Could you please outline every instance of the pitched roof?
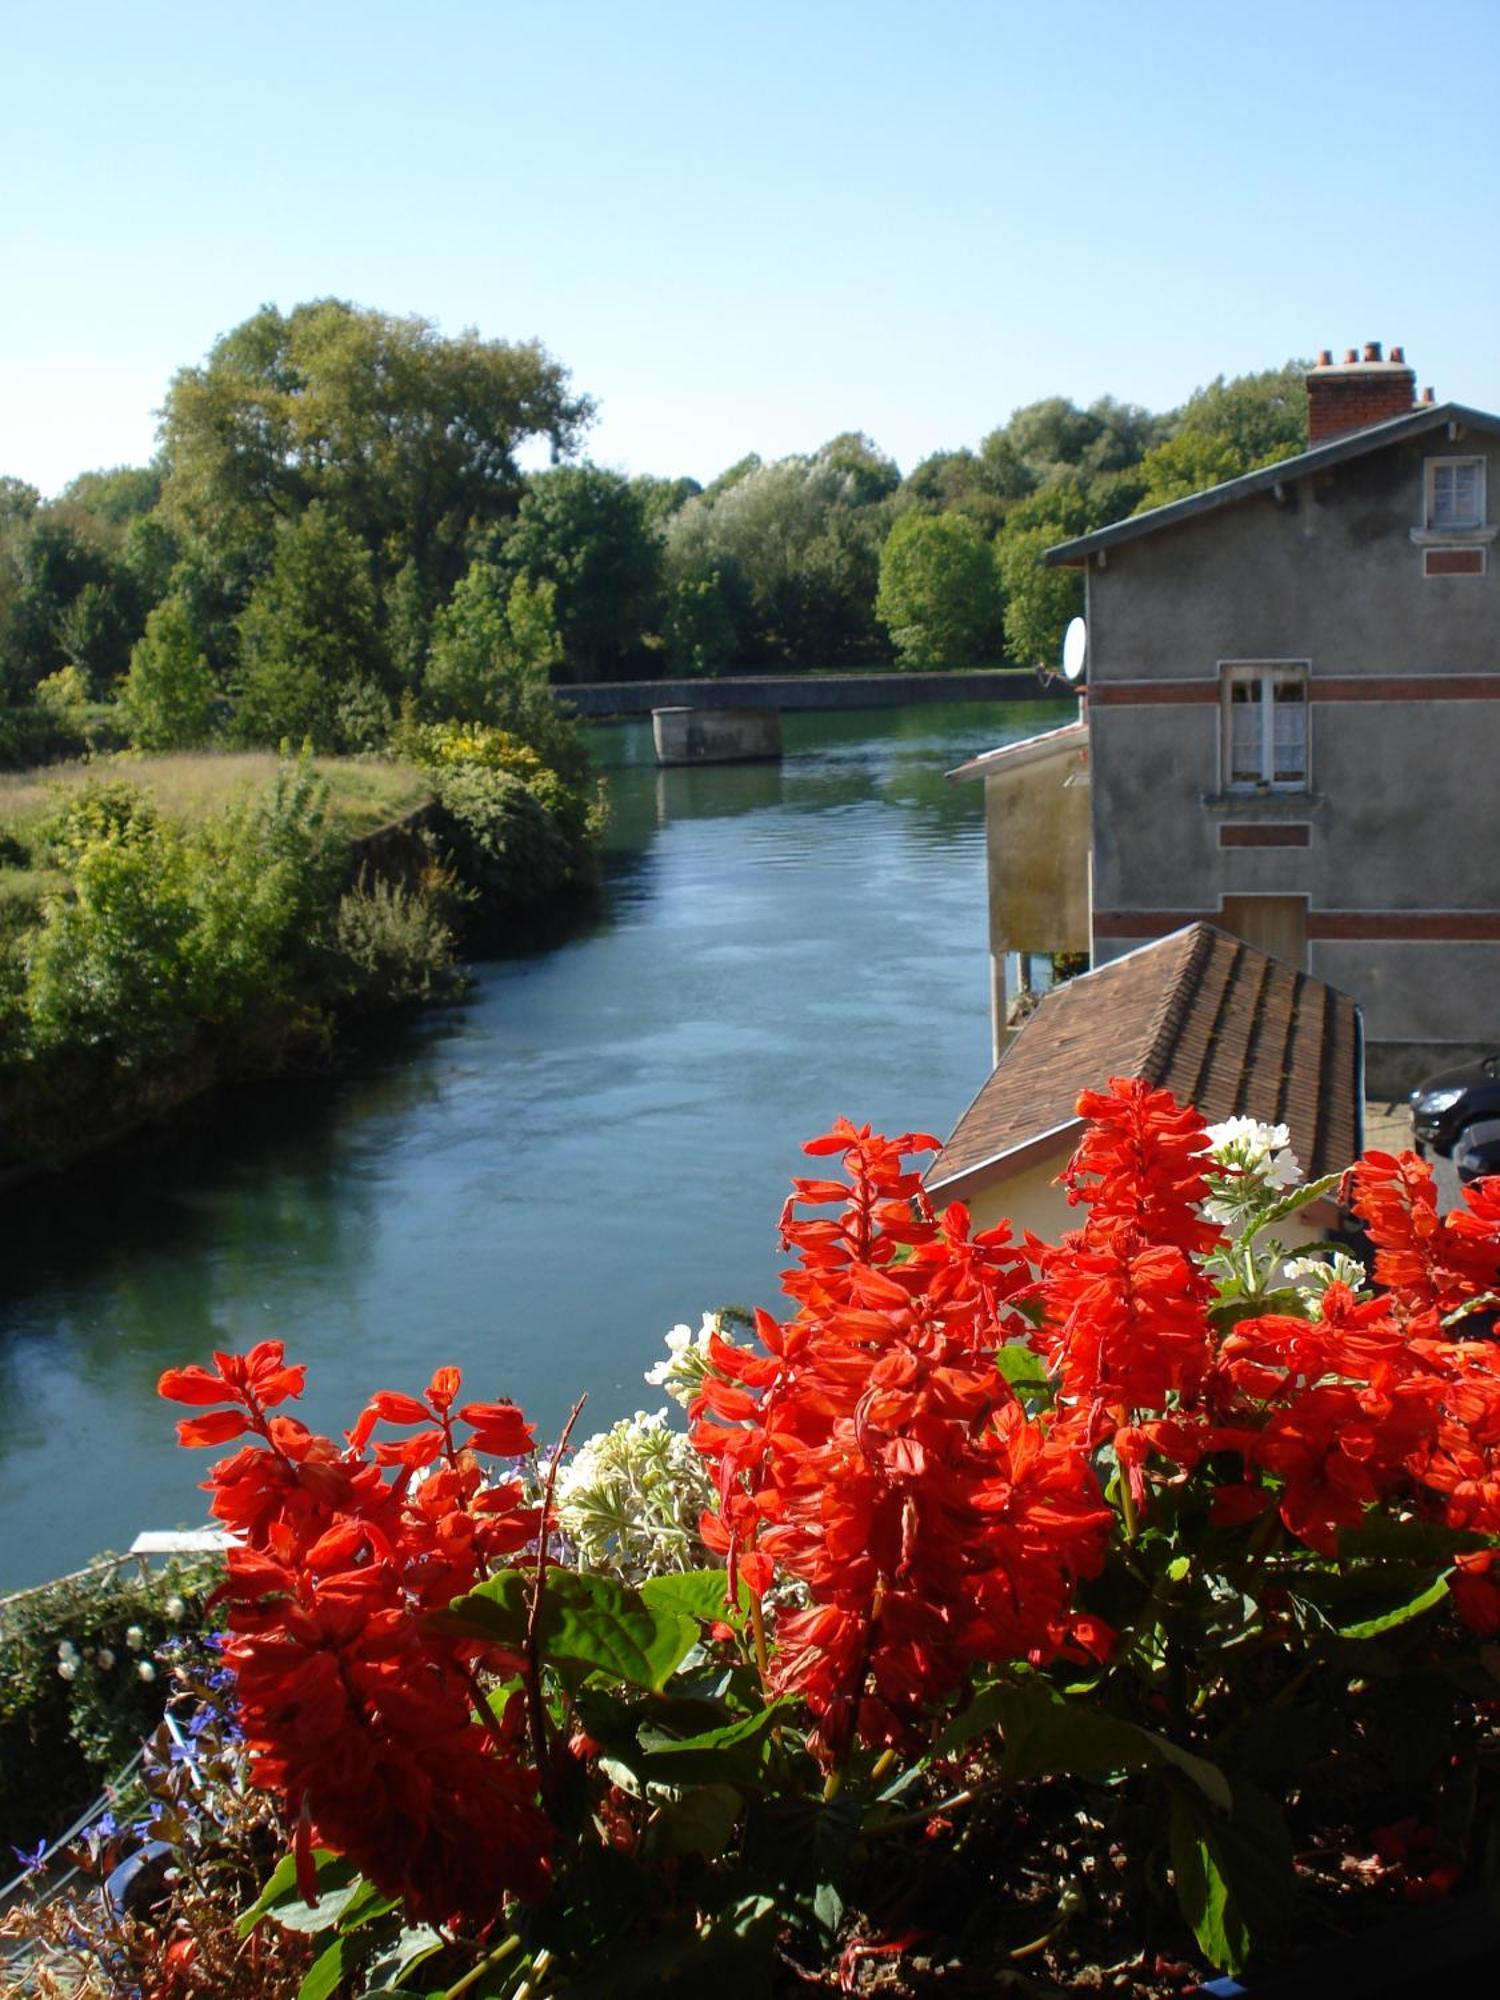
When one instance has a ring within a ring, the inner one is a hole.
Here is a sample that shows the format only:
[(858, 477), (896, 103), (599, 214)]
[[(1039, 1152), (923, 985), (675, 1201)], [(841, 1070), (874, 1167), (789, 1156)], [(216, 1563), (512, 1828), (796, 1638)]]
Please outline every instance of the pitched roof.
[(1362, 1110), (1362, 1050), (1358, 1008), (1347, 995), (1207, 923), (1197, 922), (1057, 987), (1043, 998), (961, 1118), (925, 1178), (929, 1190), (961, 1193), (958, 1183), (1017, 1170), (1082, 1128), (1075, 1107), (1081, 1089), (1102, 1087), (1112, 1077), (1140, 1078), (1195, 1106), (1210, 1124), (1237, 1114), (1288, 1125), (1291, 1145), (1309, 1178), (1347, 1166), (1360, 1150)]
[(1293, 480), (1449, 424), (1470, 428), (1500, 430), (1500, 416), (1451, 403), (1423, 405), (1405, 415), (1344, 435), (1296, 455), (1049, 548), (1042, 555), (1042, 564), (1052, 567), (1080, 566), (1095, 552), (1169, 528), (1207, 511), (1230, 505)]
[(1087, 715), (1080, 714), (1076, 719), (1047, 731), (1006, 743), (975, 756), (945, 774), (949, 779), (957, 781), (990, 776), (1060, 757), (1073, 758), (1087, 751), (1089, 741)]

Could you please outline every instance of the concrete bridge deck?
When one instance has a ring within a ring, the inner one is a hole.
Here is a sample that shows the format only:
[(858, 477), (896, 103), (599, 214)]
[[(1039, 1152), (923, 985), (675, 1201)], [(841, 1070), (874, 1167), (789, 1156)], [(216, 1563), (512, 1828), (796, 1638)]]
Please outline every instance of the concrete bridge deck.
[(683, 706), (701, 709), (744, 707), (774, 708), (783, 711), (831, 711), (900, 706), (931, 702), (1000, 702), (1068, 699), (1070, 691), (1064, 683), (1024, 670), (986, 670), (955, 672), (792, 673), (558, 686), (554, 692), (589, 719), (648, 716), (653, 708)]

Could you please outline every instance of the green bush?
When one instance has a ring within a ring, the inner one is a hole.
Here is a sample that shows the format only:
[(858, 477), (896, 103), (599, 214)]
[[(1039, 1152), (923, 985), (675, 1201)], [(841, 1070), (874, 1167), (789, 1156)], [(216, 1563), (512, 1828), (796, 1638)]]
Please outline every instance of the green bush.
[(70, 799), (48, 831), (49, 850), (71, 877), (68, 890), (49, 896), (28, 949), (27, 1009), (38, 1049), (69, 1045), (108, 1047), (124, 1065), (147, 1063), (204, 1033), (258, 1024), (285, 1007), (295, 989), (297, 965), (314, 950), (321, 913), (328, 907), (337, 855), (329, 840), (324, 788), (306, 764), (283, 767), (268, 796), (187, 829), (163, 820), (145, 794), (120, 781), (90, 785)]
[(513, 774), (476, 765), (458, 765), (436, 774), (439, 838), (450, 855), (460, 879), (491, 907), (531, 905), (553, 898), (583, 879), (585, 859), (572, 839), (527, 784)]
[(205, 1624), (207, 1596), (218, 1580), (217, 1564), (172, 1562), (159, 1572), (108, 1557), (80, 1574), (19, 1595), (0, 1605), (0, 1845), (29, 1848), (62, 1832), (135, 1751), (161, 1718), (166, 1680), (164, 1665), (172, 1643)]
[(446, 917), (442, 888), (429, 883), (396, 883), (362, 874), (356, 885), (342, 896), (333, 924), (333, 949), (341, 966), (346, 1000), (357, 1011), (428, 1001), (454, 991), (458, 983), (454, 936)]

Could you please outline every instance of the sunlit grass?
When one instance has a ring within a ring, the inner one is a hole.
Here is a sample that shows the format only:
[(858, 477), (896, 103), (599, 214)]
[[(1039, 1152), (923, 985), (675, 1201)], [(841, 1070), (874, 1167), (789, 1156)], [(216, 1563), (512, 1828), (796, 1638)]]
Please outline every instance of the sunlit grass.
[[(92, 781), (125, 780), (151, 793), (167, 818), (188, 822), (202, 819), (271, 785), (280, 761), (274, 752), (227, 753), (185, 752), (153, 755), (127, 754), (0, 775), (0, 858), (7, 844), (29, 851), (31, 833), (59, 808), (67, 793)], [(317, 758), (313, 767), (329, 782), (331, 809), (351, 835), (363, 835), (418, 807), (432, 795), (426, 778), (413, 767), (384, 759)], [(0, 867), (0, 878), (16, 893), (15, 877), (28, 871)]]

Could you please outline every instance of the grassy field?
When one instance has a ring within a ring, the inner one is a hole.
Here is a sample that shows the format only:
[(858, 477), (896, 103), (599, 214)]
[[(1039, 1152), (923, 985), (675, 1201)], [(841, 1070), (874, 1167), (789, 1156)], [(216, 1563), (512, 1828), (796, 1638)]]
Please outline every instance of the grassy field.
[[(62, 803), (68, 793), (92, 781), (125, 781), (150, 792), (166, 817), (186, 822), (201, 819), (271, 784), (280, 761), (273, 752), (213, 753), (185, 752), (159, 755), (126, 755), (83, 763), (54, 765), (28, 771), (0, 774), (0, 832), (21, 848), (30, 848), (30, 836)], [(341, 824), (354, 836), (370, 832), (423, 803), (431, 794), (426, 778), (412, 767), (383, 759), (317, 758), (313, 767), (329, 783), (332, 809)]]
[[(0, 774), (0, 934), (35, 921), (44, 897), (65, 885), (65, 877), (50, 865), (39, 835), (69, 794), (90, 782), (125, 781), (150, 792), (167, 818), (187, 824), (205, 818), (270, 787), (281, 760), (273, 752), (156, 754), (131, 754)], [(384, 759), (317, 758), (313, 767), (328, 782), (331, 809), (340, 826), (353, 838), (367, 834), (425, 803), (432, 795), (427, 779), (413, 767)]]

